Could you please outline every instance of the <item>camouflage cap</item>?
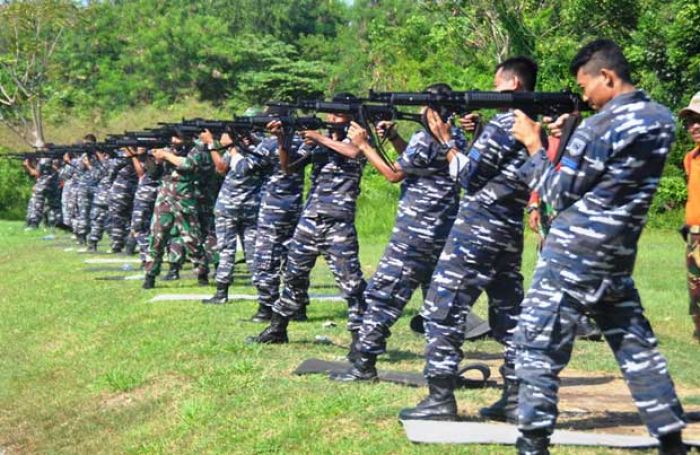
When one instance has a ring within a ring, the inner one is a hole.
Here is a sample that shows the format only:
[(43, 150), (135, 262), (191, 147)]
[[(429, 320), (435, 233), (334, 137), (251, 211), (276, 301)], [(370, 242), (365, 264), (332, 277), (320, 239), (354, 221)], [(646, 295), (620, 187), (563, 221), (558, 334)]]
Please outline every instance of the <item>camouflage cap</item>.
[(688, 106), (682, 109), (679, 113), (679, 117), (683, 118), (683, 117), (695, 114), (696, 115), (700, 115), (700, 92), (697, 92), (692, 98)]

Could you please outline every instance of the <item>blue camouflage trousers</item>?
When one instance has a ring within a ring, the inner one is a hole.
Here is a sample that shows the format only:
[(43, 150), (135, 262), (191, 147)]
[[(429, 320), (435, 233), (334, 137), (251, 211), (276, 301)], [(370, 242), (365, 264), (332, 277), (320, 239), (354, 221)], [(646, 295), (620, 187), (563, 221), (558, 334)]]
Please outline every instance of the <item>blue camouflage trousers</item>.
[(280, 297), (280, 275), (286, 261), (288, 248), (298, 221), (300, 213), (299, 209), (283, 212), (280, 218), (264, 212), (262, 207), (258, 220), (257, 235), (255, 242), (254, 267), (255, 272), (253, 280), (257, 290), (259, 304), (271, 308)]
[(120, 250), (124, 248), (127, 237), (129, 233), (134, 201), (134, 192), (131, 187), (120, 187), (120, 191), (111, 190), (109, 201), (109, 207), (110, 229), (109, 233), (113, 250)]
[(72, 227), (75, 210), (75, 207), (73, 194), (76, 190), (77, 184), (71, 179), (64, 181), (63, 190), (61, 196), (62, 222), (67, 226)]
[(152, 215), (153, 215), (158, 188), (153, 186), (147, 186), (145, 185), (138, 188), (134, 199), (133, 210), (131, 216), (131, 229), (137, 244), (141, 261), (145, 263), (149, 242), (149, 234)]
[(255, 248), (255, 244), (257, 220), (255, 216), (233, 218), (217, 215), (215, 222), (215, 226), (217, 246), (219, 257), (219, 262), (216, 271), (216, 282), (222, 284), (230, 285), (233, 279), (238, 238), (240, 238), (246, 263), (251, 273), (254, 273), (254, 266), (253, 261)]
[(519, 227), (489, 219), (479, 219), (477, 214), (471, 213), (467, 216), (461, 215), (455, 223), (434, 271), (421, 313), (424, 319), (427, 340), (425, 376), (431, 377), (456, 375), (459, 363), (464, 357), (461, 347), (464, 343), (466, 317), (483, 291), (487, 294), (489, 309), (489, 320), (494, 338), (505, 346), (504, 353), (505, 366), (512, 368), (515, 358), (515, 353), (512, 342), (512, 332), (516, 325), (523, 296), (523, 278), (520, 271), (523, 242), (522, 223)]
[(93, 204), (90, 214), (90, 230), (87, 239), (89, 242), (97, 244), (102, 239), (104, 231), (106, 230), (109, 223), (109, 210), (108, 206), (100, 204)]
[(587, 313), (597, 322), (619, 365), (644, 423), (652, 436), (656, 437), (680, 430), (685, 426), (683, 410), (674, 389), (672, 380), (668, 373), (666, 361), (657, 348), (657, 341), (643, 310), (638, 292), (631, 277), (616, 278), (595, 302), (583, 303), (564, 291), (553, 276), (552, 266), (539, 262), (532, 284), (523, 303), (519, 322), (515, 331), (514, 340), (517, 351), (515, 370), (519, 383), (518, 418), (520, 430), (544, 429), (553, 432), (557, 416), (557, 397), (560, 373), (570, 361), (578, 321)]
[(441, 238), (436, 238), (431, 241), (408, 242), (392, 237), (377, 268), (377, 270), (370, 280), (365, 293), (365, 298), (367, 307), (360, 330), (359, 350), (365, 353), (379, 355), (386, 351), (386, 340), (391, 334), (390, 329), (402, 314), (404, 308), (411, 298), (416, 288), (421, 285), (424, 298), (429, 288), (431, 277), (446, 240), (447, 231)]
[(90, 231), (90, 224), (92, 207), (96, 189), (94, 187), (82, 185), (78, 189), (78, 217), (76, 230), (76, 234), (80, 236), (86, 236)]
[(310, 282), (310, 273), (319, 255), (323, 255), (348, 305), (348, 330), (354, 331), (359, 330), (365, 308), (364, 293), (367, 285), (363, 277), (359, 259), (359, 245), (354, 222), (322, 217), (315, 218), (301, 217), (289, 246), (284, 277), (284, 287), (281, 297), (272, 308), (275, 312), (289, 318), (309, 303), (308, 290)]
[(51, 184), (36, 183), (33, 189), (33, 194), (30, 200), (30, 208), (27, 219), (28, 226), (38, 226), (44, 219), (47, 227), (52, 228), (61, 220), (60, 196), (58, 192), (58, 188)]

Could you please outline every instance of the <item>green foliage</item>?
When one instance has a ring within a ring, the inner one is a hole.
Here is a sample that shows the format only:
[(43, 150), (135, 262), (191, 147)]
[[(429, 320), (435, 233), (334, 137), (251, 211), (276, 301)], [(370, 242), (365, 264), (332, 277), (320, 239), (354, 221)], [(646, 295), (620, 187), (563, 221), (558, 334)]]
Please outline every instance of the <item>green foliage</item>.
[(3, 159), (0, 154), (0, 219), (19, 220), (24, 219), (26, 213), (27, 203), (31, 193), (31, 182), (24, 169), (22, 168), (20, 160), (10, 159)]

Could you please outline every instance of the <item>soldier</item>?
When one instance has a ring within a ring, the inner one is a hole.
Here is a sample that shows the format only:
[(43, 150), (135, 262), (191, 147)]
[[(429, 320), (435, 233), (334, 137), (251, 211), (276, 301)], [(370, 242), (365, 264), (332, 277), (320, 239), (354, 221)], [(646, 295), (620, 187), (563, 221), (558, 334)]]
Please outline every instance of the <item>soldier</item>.
[(114, 178), (114, 161), (110, 159), (104, 152), (96, 151), (94, 159), (84, 158), (84, 162), (94, 177), (99, 181), (94, 194), (93, 203), (90, 214), (90, 230), (87, 239), (87, 250), (93, 252), (97, 251), (97, 244), (102, 238), (103, 234), (109, 223), (109, 199), (111, 188)]
[(154, 157), (148, 154), (145, 148), (141, 147), (132, 152), (131, 159), (134, 170), (138, 178), (138, 182), (134, 198), (134, 203), (131, 220), (131, 231), (139, 250), (139, 255), (144, 268), (148, 250), (148, 238), (150, 229), (151, 221), (158, 192), (159, 180), (158, 174), (159, 166), (156, 165)]
[(190, 147), (185, 143), (186, 135), (174, 128), (172, 139), (172, 147), (168, 149), (157, 149), (152, 152), (158, 164), (159, 169), (158, 173), (162, 176), (151, 225), (151, 235), (149, 241), (149, 249), (145, 266), (146, 273), (143, 288), (150, 289), (155, 286), (155, 279), (159, 272), (166, 246), (171, 236), (171, 230), (175, 225), (183, 237), (188, 254), (194, 266), (200, 285), (208, 285), (208, 269), (205, 256), (201, 244), (201, 233), (196, 208), (196, 186), (197, 171), (202, 159), (202, 153), (197, 149), (200, 145)]
[(687, 178), (688, 198), (685, 209), (685, 224), (683, 230), (684, 237), (686, 241), (686, 260), (688, 273), (687, 278), (690, 302), (690, 312), (695, 328), (693, 337), (700, 342), (700, 91), (692, 99), (688, 106), (680, 111), (679, 116), (695, 145), (694, 149), (685, 155), (683, 163)]
[[(242, 143), (236, 146), (229, 134), (224, 133), (221, 138), (221, 142), (215, 141), (210, 131), (204, 131), (199, 138), (208, 146), (217, 172), (225, 177), (217, 198), (214, 211), (217, 246), (219, 262), (216, 272), (216, 293), (212, 298), (202, 300), (206, 304), (222, 304), (228, 302), (228, 289), (232, 282), (236, 255), (237, 241), (240, 237), (246, 262), (250, 271), (254, 271), (253, 261), (260, 193), (264, 180), (259, 170), (259, 164), (245, 148), (254, 148), (257, 144), (253, 142)], [(222, 157), (219, 150), (223, 148), (227, 149)]]
[[(438, 132), (422, 129), (415, 133), (408, 144), (398, 135), (393, 125), (381, 125), (390, 131), (389, 138), (400, 155), (393, 169), (379, 156), (369, 143), (367, 132), (354, 122), (348, 134), (353, 143), (360, 149), (371, 164), (391, 182), (402, 182), (398, 211), (391, 238), (382, 258), (365, 292), (367, 307), (359, 333), (359, 338), (351, 348), (352, 367), (346, 373), (331, 375), (332, 379), (344, 381), (373, 380), (377, 377), (375, 365), (377, 356), (386, 352), (386, 339), (391, 335), (390, 328), (400, 316), (416, 288), (420, 285), (425, 296), (433, 271), (456, 216), (458, 205), (458, 188), (450, 173), (445, 149), (436, 140)], [(466, 145), (463, 135), (459, 129), (453, 128), (452, 133), (457, 149), (464, 153)], [(452, 91), (447, 84), (435, 84), (426, 88), (427, 92), (438, 94)], [(441, 115), (429, 107), (423, 107), (422, 114), (425, 120), (431, 115)]]
[[(365, 306), (363, 293), (366, 287), (359, 260), (359, 246), (354, 222), (357, 200), (360, 190), (360, 182), (365, 161), (358, 149), (352, 145), (341, 129), (333, 129), (330, 138), (315, 131), (306, 131), (301, 133), (306, 145), (298, 151), (301, 156), (311, 157), (313, 164), (311, 176), (311, 187), (306, 204), (289, 246), (284, 277), (284, 286), (282, 296), (274, 305), (270, 326), (257, 336), (250, 338), (250, 342), (265, 343), (288, 343), (287, 328), (289, 320), (308, 303), (309, 276), (318, 256), (322, 253), (348, 303), (348, 329), (352, 332), (359, 330)], [(292, 172), (287, 151), (280, 147), (279, 154), (281, 166), (285, 172)], [(328, 118), (330, 122), (340, 125), (346, 124), (351, 120), (350, 116), (330, 114)], [(339, 94), (333, 100), (340, 101), (354, 98), (348, 94)]]
[(121, 252), (128, 240), (130, 229), (131, 216), (133, 209), (133, 202), (138, 180), (131, 157), (131, 152), (126, 150), (123, 156), (114, 158), (114, 169), (115, 175), (109, 195), (109, 207), (111, 250), (114, 254)]
[[(99, 167), (93, 166), (95, 158), (93, 154), (84, 154), (83, 156), (76, 159), (79, 171), (78, 202), (78, 216), (75, 230), (78, 244), (83, 245), (86, 243), (86, 238), (90, 230), (91, 212), (96, 189), (99, 181)], [(88, 134), (82, 139), (86, 143), (96, 143), (97, 140), (94, 134)]]
[(42, 157), (37, 162), (35, 166), (26, 159), (23, 163), (29, 174), (37, 180), (33, 187), (33, 194), (31, 200), (32, 206), (28, 218), (27, 223), (30, 228), (34, 228), (38, 227), (43, 218), (46, 220), (46, 226), (52, 230), (61, 220), (60, 193), (57, 164), (51, 157)]
[[(425, 373), (431, 394), (414, 408), (401, 410), (400, 419), (425, 419), (456, 420), (457, 411), (454, 390), (458, 365), (463, 357), (464, 328), (467, 315), (482, 292), (487, 292), (489, 307), (489, 320), (494, 338), (504, 345), (504, 362), (500, 370), (504, 380), (503, 396), (494, 405), (481, 411), (484, 416), (502, 420), (513, 419), (518, 392), (513, 370), (515, 357), (512, 345), (512, 330), (515, 326), (523, 294), (523, 280), (520, 270), (523, 245), (523, 213), (528, 197), (528, 188), (518, 178), (516, 170), (528, 157), (523, 147), (510, 133), (514, 117), (512, 112), (503, 112), (490, 119), (466, 157), (457, 150), (448, 126), (437, 115), (429, 118), (440, 133), (436, 135), (443, 147), (449, 150), (450, 169), (465, 190), (458, 215), (436, 267), (421, 311), (427, 340)], [(513, 57), (497, 66), (494, 81), (496, 91), (530, 91), (534, 89), (537, 75), (537, 64), (526, 57)]]
[(610, 40), (596, 40), (583, 47), (574, 58), (571, 69), (583, 91), (584, 98), (598, 113), (584, 121), (575, 131), (557, 168), (548, 160), (540, 139), (540, 126), (518, 111), (512, 134), (525, 145), (531, 158), (518, 169), (519, 176), (557, 212), (544, 243), (531, 286), (524, 301), (514, 338), (517, 351), (516, 372), (519, 383), (518, 425), (522, 433), (517, 444), (520, 454), (547, 454), (550, 436), (556, 423), (559, 374), (570, 359), (577, 324), (583, 313), (589, 313), (600, 327), (620, 366), (642, 418), (652, 436), (660, 439), (660, 454), (686, 454), (680, 435), (686, 421), (665, 361), (658, 350), (656, 339), (643, 310), (632, 276), (638, 241), (668, 153), (674, 139), (674, 122), (670, 112), (631, 84), (629, 65), (620, 48)]
[(67, 152), (63, 157), (64, 164), (59, 171), (59, 178), (63, 183), (63, 188), (61, 196), (62, 222), (66, 227), (72, 229), (75, 209), (73, 202), (74, 202), (74, 194), (77, 189), (77, 183), (75, 169), (72, 165), (70, 156)]
[[(269, 178), (262, 188), (261, 195), (260, 209), (258, 214), (253, 266), (254, 271), (253, 282), (257, 290), (259, 307), (251, 321), (258, 322), (270, 321), (272, 314), (272, 306), (279, 298), (280, 275), (282, 266), (286, 263), (287, 249), (301, 214), (303, 194), (304, 172), (304, 159), (297, 153), (302, 144), (301, 138), (296, 134), (292, 137), (287, 156), (290, 163), (301, 159), (298, 165), (291, 166), (288, 173), (283, 170), (279, 158), (279, 149), (286, 144), (286, 137), (283, 133), (281, 121), (275, 121), (267, 125), (273, 136), (263, 139), (250, 157), (258, 163), (258, 168), (269, 168)], [(305, 306), (294, 316), (294, 320), (306, 320)], [(268, 114), (284, 114), (271, 107), (267, 109)]]

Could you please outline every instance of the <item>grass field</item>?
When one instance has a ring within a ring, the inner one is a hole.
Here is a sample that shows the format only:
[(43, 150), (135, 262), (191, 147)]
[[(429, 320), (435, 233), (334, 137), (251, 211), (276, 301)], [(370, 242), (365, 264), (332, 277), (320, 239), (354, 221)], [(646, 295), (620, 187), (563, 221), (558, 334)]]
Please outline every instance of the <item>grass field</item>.
[[(366, 385), (335, 384), (322, 376), (292, 376), (291, 371), (306, 357), (336, 358), (346, 353), (340, 347), (313, 343), (317, 335), (327, 336), (339, 344), (347, 344), (344, 304), (312, 302), (309, 322), (291, 324), (289, 346), (246, 346), (244, 337), (259, 332), (263, 326), (245, 321), (255, 310), (252, 299), (214, 308), (194, 302), (148, 303), (148, 299), (167, 288), (185, 292), (205, 292), (191, 278), (150, 291), (141, 290), (139, 281), (94, 281), (94, 277), (111, 273), (85, 273), (84, 256), (55, 247), (53, 242), (41, 240), (42, 232), (24, 233), (20, 222), (0, 222), (0, 303), (3, 314), (0, 320), (0, 453), (328, 453), (480, 453), (489, 454), (512, 453), (512, 449), (497, 446), (467, 447), (420, 446), (409, 444), (396, 417), (400, 408), (417, 403), (426, 391), (388, 384)], [(696, 372), (700, 359), (697, 343), (691, 341), (684, 276), (682, 243), (672, 231), (649, 231), (644, 236), (636, 274), (637, 283), (671, 369), (687, 406), (700, 405), (700, 377)], [(409, 333), (407, 316), (396, 325), (388, 354), (379, 367), (421, 371), (423, 339)], [(603, 343), (578, 343), (570, 369), (616, 374), (617, 366)], [(361, 237), (361, 257), (366, 276), (372, 273), (384, 248), (383, 237)], [(460, 408), (472, 410), (497, 398), (497, 389), (458, 391)], [(501, 350), (494, 341), (485, 341), (466, 345), (464, 351), (497, 353)], [(524, 269), (529, 280), (535, 255), (532, 238), (524, 255)], [(609, 450), (553, 449), (555, 454), (616, 453)], [(312, 284), (329, 284), (331, 278), (321, 264)], [(419, 301), (415, 297), (406, 314), (416, 313)], [(253, 292), (252, 288), (234, 286), (232, 293)], [(323, 328), (324, 321), (334, 321), (338, 327)], [(483, 301), (476, 310), (484, 315)]]

